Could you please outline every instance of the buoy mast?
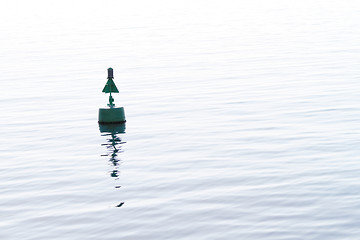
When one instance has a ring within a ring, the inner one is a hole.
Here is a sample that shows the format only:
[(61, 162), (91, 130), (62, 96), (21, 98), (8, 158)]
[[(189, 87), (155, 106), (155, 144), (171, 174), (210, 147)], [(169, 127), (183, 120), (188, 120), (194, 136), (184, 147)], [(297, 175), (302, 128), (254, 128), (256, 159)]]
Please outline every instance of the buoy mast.
[[(112, 93), (111, 89), (111, 85), (109, 85), (110, 91), (109, 102), (108, 106), (111, 108), (113, 108), (114, 104), (113, 103), (114, 99), (112, 97), (111, 93)], [(108, 68), (108, 80), (112, 80), (113, 78), (113, 70), (112, 68)]]
[(107, 105), (111, 108), (115, 107), (114, 100), (111, 93), (113, 92), (115, 93), (119, 93), (119, 92), (113, 80), (113, 70), (112, 68), (108, 68), (108, 80), (102, 92), (109, 93), (110, 93), (109, 100), (109, 104)]

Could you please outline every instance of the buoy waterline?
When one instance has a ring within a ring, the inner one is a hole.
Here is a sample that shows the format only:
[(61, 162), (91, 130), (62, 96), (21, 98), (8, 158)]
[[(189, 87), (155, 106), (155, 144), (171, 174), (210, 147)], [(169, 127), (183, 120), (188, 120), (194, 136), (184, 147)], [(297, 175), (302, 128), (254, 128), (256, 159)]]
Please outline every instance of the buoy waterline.
[(124, 108), (122, 107), (115, 107), (114, 100), (113, 96), (112, 98), (112, 93), (119, 93), (119, 92), (113, 80), (113, 70), (112, 68), (108, 68), (108, 79), (106, 84), (102, 91), (102, 92), (106, 93), (110, 93), (109, 100), (108, 108), (99, 108), (99, 112), (98, 121), (99, 124), (119, 124), (124, 123), (126, 122)]

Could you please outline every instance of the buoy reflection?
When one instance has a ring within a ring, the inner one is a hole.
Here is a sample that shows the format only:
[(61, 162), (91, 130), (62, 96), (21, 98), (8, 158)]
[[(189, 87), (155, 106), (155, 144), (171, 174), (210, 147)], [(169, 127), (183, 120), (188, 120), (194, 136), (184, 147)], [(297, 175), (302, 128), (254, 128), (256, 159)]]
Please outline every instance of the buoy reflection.
[[(102, 146), (106, 146), (107, 151), (106, 154), (102, 154), (101, 156), (105, 156), (109, 157), (109, 161), (113, 167), (113, 168), (110, 172), (110, 177), (114, 178), (117, 182), (119, 179), (120, 170), (119, 168), (121, 161), (121, 159), (117, 157), (119, 153), (124, 152), (120, 149), (122, 148), (122, 144), (127, 143), (122, 141), (119, 135), (125, 133), (125, 123), (123, 124), (99, 124), (99, 129), (102, 134), (101, 135), (101, 136), (106, 137), (106, 143), (101, 144)], [(115, 207), (120, 207), (125, 203), (123, 202), (118, 203), (120, 204), (115, 205)], [(116, 183), (115, 188), (118, 189), (122, 186)]]

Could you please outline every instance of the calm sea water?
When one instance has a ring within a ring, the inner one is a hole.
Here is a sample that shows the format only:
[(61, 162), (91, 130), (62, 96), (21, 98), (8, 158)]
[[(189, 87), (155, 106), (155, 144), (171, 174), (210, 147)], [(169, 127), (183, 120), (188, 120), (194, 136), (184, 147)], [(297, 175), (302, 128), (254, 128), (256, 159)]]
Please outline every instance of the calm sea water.
[[(293, 239), (358, 239), (360, 235), (360, 92), (360, 44), (360, 3), (356, 1), (259, 1), (61, 1), (1, 1), (0, 6), (0, 107), (0, 239), (8, 240), (71, 239), (264, 239), (268, 240)], [(127, 120), (125, 133), (100, 132), (97, 122), (97, 110), (106, 104), (108, 96), (100, 92), (106, 82), (108, 66), (114, 68), (115, 81), (120, 92), (114, 95), (116, 105), (125, 107)]]

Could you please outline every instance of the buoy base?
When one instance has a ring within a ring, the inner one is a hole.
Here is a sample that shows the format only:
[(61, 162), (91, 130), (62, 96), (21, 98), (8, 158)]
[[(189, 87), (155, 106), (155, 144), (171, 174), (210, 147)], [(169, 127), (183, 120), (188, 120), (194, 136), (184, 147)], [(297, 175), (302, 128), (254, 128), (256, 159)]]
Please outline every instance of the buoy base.
[(125, 133), (126, 125), (125, 123), (121, 123), (120, 125), (119, 123), (113, 124), (107, 123), (105, 124), (99, 124), (99, 129), (101, 133), (113, 133), (111, 134)]
[(101, 124), (118, 124), (125, 123), (126, 121), (125, 117), (124, 108), (123, 107), (120, 107), (116, 108), (100, 108), (99, 110), (99, 114), (98, 123)]
[(111, 122), (106, 122), (98, 121), (99, 124), (121, 124), (126, 123), (126, 119), (125, 121)]

